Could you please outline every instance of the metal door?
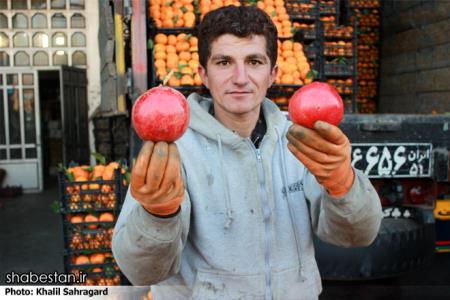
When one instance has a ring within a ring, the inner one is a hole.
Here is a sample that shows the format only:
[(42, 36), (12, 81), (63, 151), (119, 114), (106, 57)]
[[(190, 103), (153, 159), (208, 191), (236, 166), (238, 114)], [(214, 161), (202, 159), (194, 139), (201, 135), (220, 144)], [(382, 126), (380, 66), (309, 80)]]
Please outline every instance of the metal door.
[(39, 96), (37, 71), (28, 69), (12, 69), (0, 72), (0, 168), (6, 169), (6, 176), (2, 185), (21, 185), (25, 191), (41, 191), (43, 187), (42, 172), (40, 127)]
[(63, 152), (63, 159), (66, 166), (72, 162), (80, 164), (89, 164), (90, 158), (89, 138), (88, 129), (88, 114), (86, 70), (67, 66), (62, 66), (60, 74), (62, 108)]

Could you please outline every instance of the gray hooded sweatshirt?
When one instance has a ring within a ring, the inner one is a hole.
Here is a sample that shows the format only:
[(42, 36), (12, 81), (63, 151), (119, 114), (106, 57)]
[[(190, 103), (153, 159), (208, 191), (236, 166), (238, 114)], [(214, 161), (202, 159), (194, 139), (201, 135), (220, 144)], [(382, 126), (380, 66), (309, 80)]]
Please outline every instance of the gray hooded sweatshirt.
[(114, 232), (112, 249), (117, 263), (123, 272), (134, 285), (152, 285), (153, 299), (317, 299), (322, 289), (320, 276), (314, 256), (313, 232), (322, 240), (345, 247), (369, 245), (376, 237), (382, 219), (380, 200), (369, 180), (357, 169), (353, 186), (347, 194), (340, 198), (332, 198), (315, 178), (290, 152), (287, 147), (286, 132), (291, 124), (272, 101), (265, 99), (262, 106), (268, 130), (257, 150), (249, 138), (243, 138), (226, 128), (208, 113), (212, 100), (193, 94), (188, 98), (191, 114), (189, 129), (176, 143), (180, 152), (185, 186), (185, 198), (177, 215), (169, 218), (160, 218), (147, 213), (128, 192)]

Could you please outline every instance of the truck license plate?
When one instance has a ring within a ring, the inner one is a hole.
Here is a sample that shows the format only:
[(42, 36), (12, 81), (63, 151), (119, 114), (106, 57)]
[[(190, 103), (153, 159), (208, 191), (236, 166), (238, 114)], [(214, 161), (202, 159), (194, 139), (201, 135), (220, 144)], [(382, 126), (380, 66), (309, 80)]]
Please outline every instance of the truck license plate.
[(352, 143), (352, 166), (362, 171), (371, 178), (379, 178), (392, 177), (403, 178), (426, 177), (431, 177), (432, 147), (432, 143)]

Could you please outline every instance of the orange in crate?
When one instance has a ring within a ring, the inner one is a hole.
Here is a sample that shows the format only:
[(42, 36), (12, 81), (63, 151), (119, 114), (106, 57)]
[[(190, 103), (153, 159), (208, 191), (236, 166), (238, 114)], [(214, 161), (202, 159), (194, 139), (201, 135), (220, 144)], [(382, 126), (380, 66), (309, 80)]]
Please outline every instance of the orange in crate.
[(80, 256), (75, 256), (73, 262), (76, 265), (89, 264), (91, 263), (89, 259), (86, 255), (78, 255)]
[[(97, 222), (99, 221), (97, 217), (91, 214), (87, 214), (84, 219), (84, 222), (89, 223), (93, 222)], [(97, 227), (96, 223), (88, 226), (89, 229), (96, 229)]]
[(105, 261), (105, 255), (102, 253), (94, 253), (89, 256), (90, 263), (95, 264), (103, 264)]
[(105, 213), (101, 213), (98, 220), (101, 222), (113, 222), (114, 220), (114, 215), (112, 213), (108, 212), (103, 212)]

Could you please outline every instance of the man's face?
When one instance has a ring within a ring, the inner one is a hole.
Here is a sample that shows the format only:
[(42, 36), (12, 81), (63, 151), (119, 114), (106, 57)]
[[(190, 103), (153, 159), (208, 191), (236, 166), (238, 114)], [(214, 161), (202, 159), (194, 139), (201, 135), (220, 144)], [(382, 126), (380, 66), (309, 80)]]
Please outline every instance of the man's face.
[(207, 71), (200, 65), (199, 72), (204, 84), (208, 87), (213, 98), (215, 111), (220, 111), (229, 115), (241, 115), (257, 111), (259, 114), (259, 107), (265, 96), (267, 89), (271, 86), (275, 79), (277, 71), (277, 67), (271, 68), (270, 60), (266, 52), (266, 44), (265, 37), (261, 35), (254, 35), (248, 38), (242, 38), (229, 34), (224, 34), (215, 40), (211, 45), (211, 52), (207, 62)]

